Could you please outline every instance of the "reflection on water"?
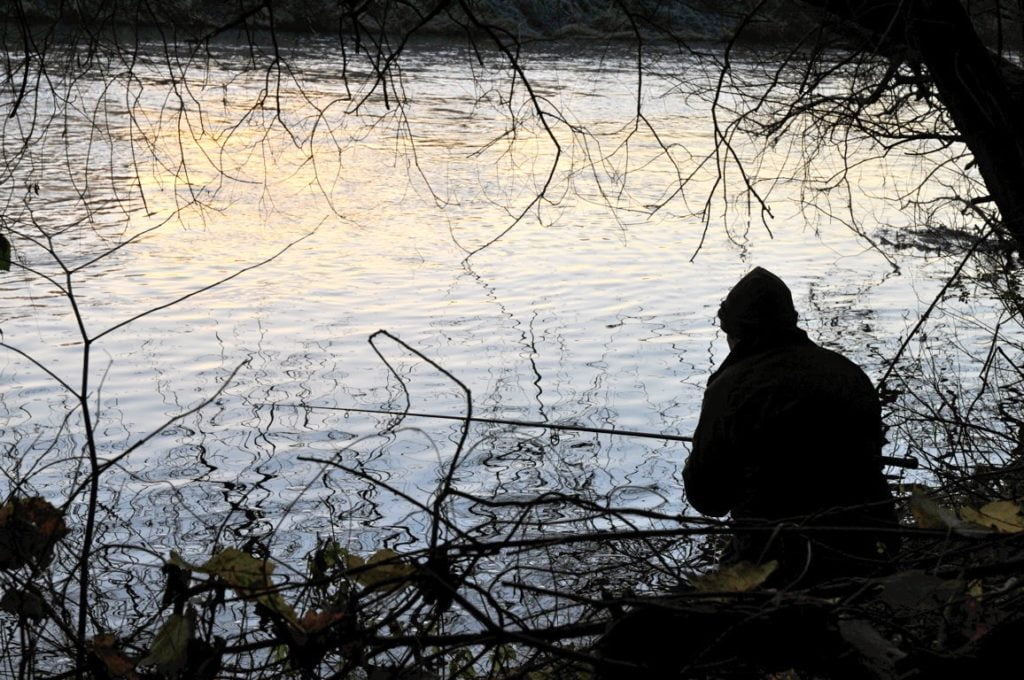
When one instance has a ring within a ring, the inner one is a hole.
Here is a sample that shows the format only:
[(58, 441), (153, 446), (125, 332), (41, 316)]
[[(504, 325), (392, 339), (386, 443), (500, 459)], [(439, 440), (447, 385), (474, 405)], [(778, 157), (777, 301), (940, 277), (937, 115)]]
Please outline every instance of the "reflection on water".
[[(704, 239), (703, 202), (715, 176), (705, 167), (679, 192), (679, 172), (711, 149), (707, 109), (680, 89), (693, 64), (665, 54), (645, 82), (644, 109), (668, 150), (646, 128), (629, 126), (636, 106), (632, 56), (539, 55), (530, 64), (539, 92), (572, 123), (555, 129), (563, 151), (545, 196), (501, 239), (466, 261), (466, 254), (505, 232), (547, 182), (555, 149), (518, 93), (509, 102), (502, 72), (470, 71), (461, 53), (440, 49), (413, 51), (406, 57), (405, 108), (387, 110), (375, 95), (355, 114), (331, 48), (313, 45), (291, 58), (302, 84), (285, 82), (284, 110), (250, 106), (266, 85), (263, 72), (237, 73), (241, 53), (224, 48), (206, 70), (168, 77), (143, 63), (132, 80), (56, 82), (73, 106), (60, 128), (26, 132), (26, 112), (5, 123), (6, 154), (27, 134), (34, 142), (5, 188), (7, 223), (21, 230), (16, 259), (27, 268), (0, 280), (4, 341), (29, 354), (63, 380), (78, 385), (83, 349), (72, 309), (62, 292), (63, 268), (74, 270), (75, 299), (90, 337), (106, 333), (93, 347), (90, 396), (101, 455), (110, 459), (157, 427), (157, 434), (103, 476), (106, 540), (146, 546), (156, 553), (207, 554), (212, 543), (269, 542), (278, 557), (305, 555), (319, 536), (333, 534), (353, 548), (421, 545), (429, 519), (426, 510), (457, 448), (459, 423), (323, 409), (347, 406), (462, 414), (466, 396), (450, 380), (397, 345), (381, 346), (391, 374), (366, 342), (371, 332), (384, 327), (452, 372), (470, 388), (477, 415), (686, 434), (694, 428), (704, 383), (727, 350), (714, 322), (718, 302), (730, 285), (756, 262), (788, 280), (811, 336), (854, 357), (875, 379), (948, 270), (946, 262), (900, 254), (899, 270), (855, 234), (809, 207), (801, 183), (775, 183), (773, 237), (749, 221), (742, 201), (724, 204)], [(474, 424), (453, 481), (458, 490), (500, 501), (494, 506), (453, 499), (451, 517), (467, 527), (496, 527), (495, 518), (514, 518), (516, 502), (553, 491), (608, 504), (674, 513), (685, 511), (679, 476), (686, 446), (632, 438)], [(84, 477), (80, 410), (60, 387), (22, 355), (2, 354), (3, 471), (35, 493), (65, 499)], [(877, 159), (852, 169), (854, 209), (867, 230), (906, 223), (884, 182), (912, 184), (926, 168)], [(570, 506), (553, 501), (544, 507), (546, 528), (557, 532)], [(121, 327), (139, 314), (222, 280), (211, 290)], [(241, 371), (213, 401), (167, 426), (168, 419), (203, 403), (238, 365)], [(28, 237), (51, 234), (60, 263)], [(35, 115), (64, 114), (54, 100), (42, 98)], [(763, 176), (785, 175), (790, 158), (779, 156)], [(295, 243), (272, 262), (230, 278)], [(130, 244), (96, 261), (97, 255), (128, 239)], [(982, 318), (989, 310), (972, 308), (964, 318)]]

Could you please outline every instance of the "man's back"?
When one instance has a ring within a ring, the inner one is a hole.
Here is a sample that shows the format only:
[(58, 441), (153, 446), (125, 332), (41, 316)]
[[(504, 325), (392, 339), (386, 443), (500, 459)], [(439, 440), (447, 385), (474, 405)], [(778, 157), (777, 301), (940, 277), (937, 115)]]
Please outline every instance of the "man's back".
[[(739, 533), (734, 541), (732, 558), (756, 561), (782, 557), (792, 574), (810, 538), (821, 576), (840, 566), (851, 572), (867, 570), (879, 556), (879, 535), (853, 530), (825, 533), (813, 528), (806, 536), (774, 536), (765, 524), (803, 527), (894, 526), (893, 503), (881, 470), (881, 416), (875, 389), (861, 369), (841, 355), (815, 345), (795, 326), (795, 311), (790, 322), (743, 327), (747, 337), (739, 338), (724, 365), (709, 381), (691, 455), (683, 472), (689, 503), (701, 513), (719, 516), (731, 512), (737, 523), (754, 525), (748, 534)], [(788, 289), (773, 275), (758, 269), (758, 289), (781, 286), (788, 298)]]

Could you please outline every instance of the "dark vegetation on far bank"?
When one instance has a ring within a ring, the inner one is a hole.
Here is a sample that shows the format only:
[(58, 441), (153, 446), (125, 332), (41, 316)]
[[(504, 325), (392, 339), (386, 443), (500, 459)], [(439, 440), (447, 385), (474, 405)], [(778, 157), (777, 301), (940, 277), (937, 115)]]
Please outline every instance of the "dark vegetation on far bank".
[[(521, 41), (546, 43), (571, 39), (633, 40), (638, 27), (651, 39), (719, 42), (728, 41), (758, 2), (716, 2), (712, 0), (690, 0), (681, 2), (581, 0), (548, 3), (542, 0), (478, 0), (465, 4), (458, 2), (338, 2), (331, 0), (277, 0), (273, 3), (182, 0), (154, 3), (139, 3), (126, 0), (77, 0), (68, 3), (55, 0), (21, 0), (0, 11), (0, 18), (14, 24), (23, 21), (44, 26), (58, 24), (133, 27), (168, 27), (179, 33), (178, 39), (198, 39), (213, 33), (275, 30), (328, 37), (366, 32), (371, 41), (385, 35), (399, 41), (414, 32), (418, 37), (458, 37), (470, 34), (485, 35), (484, 23)], [(751, 42), (800, 39), (813, 27), (814, 21), (797, 2), (773, 0), (765, 10), (748, 20), (743, 40)]]
[[(743, 44), (803, 41), (823, 21), (819, 4), (790, 0), (745, 0), (722, 2), (715, 0), (683, 0), (669, 3), (656, 0), (564, 0), (556, 3), (542, 0), (476, 0), (466, 3), (445, 0), (401, 2), (390, 0), (369, 0), (365, 2), (339, 2), (335, 0), (276, 0), (272, 2), (239, 2), (232, 0), (170, 0), (158, 3), (119, 0), (16, 0), (0, 8), (0, 21), (14, 27), (27, 23), (39, 26), (68, 25), (147, 28), (165, 27), (179, 33), (177, 39), (200, 39), (232, 29), (242, 34), (248, 31), (280, 31), (329, 37), (364, 32), (400, 41), (412, 34), (423, 37), (448, 37), (486, 33), (481, 24), (489, 25), (524, 43), (562, 41), (570, 38), (634, 41), (639, 30), (647, 39), (664, 41), (725, 42), (738, 39)], [(1005, 30), (999, 1), (972, 2), (976, 28), (988, 44), (1018, 48), (1024, 36)]]

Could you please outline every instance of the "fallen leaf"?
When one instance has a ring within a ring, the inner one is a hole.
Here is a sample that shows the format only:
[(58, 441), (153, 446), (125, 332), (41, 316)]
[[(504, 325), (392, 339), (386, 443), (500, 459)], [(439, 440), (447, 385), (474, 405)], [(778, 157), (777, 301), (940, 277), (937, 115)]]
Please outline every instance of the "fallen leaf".
[(950, 510), (941, 506), (927, 496), (915, 489), (910, 497), (910, 510), (918, 527), (926, 529), (947, 529), (951, 518), (956, 519), (954, 513)]
[(982, 600), (984, 585), (980, 579), (969, 582), (963, 605), (963, 621), (961, 625), (961, 629), (965, 637), (971, 642), (976, 642), (991, 631), (990, 621), (986, 621), (986, 607)]
[(746, 592), (758, 587), (777, 569), (778, 563), (775, 559), (764, 564), (757, 565), (744, 561), (722, 567), (714, 571), (692, 578), (691, 583), (698, 592)]
[(992, 528), (1001, 533), (1016, 533), (1024, 531), (1024, 518), (1021, 514), (1021, 506), (1015, 502), (1008, 500), (1001, 500), (988, 503), (977, 510), (967, 506), (960, 509), (960, 516), (966, 521), (980, 526)]

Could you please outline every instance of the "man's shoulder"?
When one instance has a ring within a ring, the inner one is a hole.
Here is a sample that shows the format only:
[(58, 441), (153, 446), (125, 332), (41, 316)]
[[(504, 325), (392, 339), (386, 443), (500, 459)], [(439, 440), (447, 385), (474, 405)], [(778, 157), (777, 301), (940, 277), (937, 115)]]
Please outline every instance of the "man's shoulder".
[(861, 366), (840, 352), (810, 342), (808, 357), (813, 357), (813, 361), (820, 363), (823, 369), (832, 373), (854, 377), (862, 379), (870, 384), (870, 379)]
[(747, 393), (752, 387), (782, 383), (798, 383), (808, 379), (814, 381), (825, 380), (840, 383), (855, 383), (864, 388), (874, 390), (870, 379), (859, 365), (839, 352), (810, 342), (806, 342), (772, 349), (750, 356), (724, 369), (710, 386), (708, 390), (731, 391), (738, 388)]

